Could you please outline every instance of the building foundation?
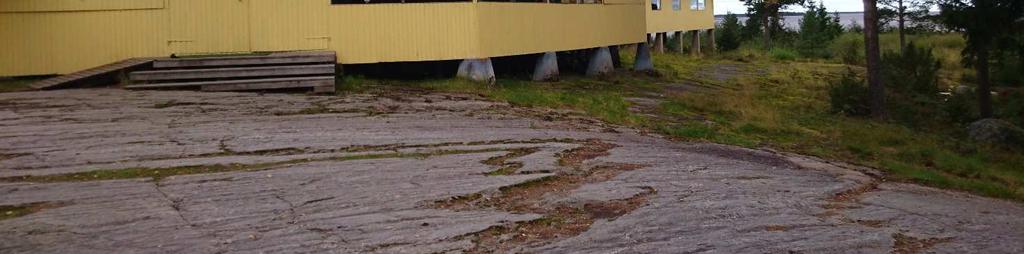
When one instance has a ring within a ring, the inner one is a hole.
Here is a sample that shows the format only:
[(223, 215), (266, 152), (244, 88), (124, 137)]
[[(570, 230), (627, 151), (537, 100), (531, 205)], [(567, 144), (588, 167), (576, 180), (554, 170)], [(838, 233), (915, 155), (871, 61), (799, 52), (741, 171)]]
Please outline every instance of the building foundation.
[(538, 58), (534, 69), (533, 76), (533, 81), (555, 81), (559, 80), (559, 69), (557, 55), (555, 52), (547, 52)]
[(690, 54), (693, 56), (699, 56), (701, 53), (700, 32), (700, 30), (693, 30), (695, 31), (691, 31), (691, 41)]
[(611, 73), (614, 69), (611, 55), (608, 47), (602, 47), (592, 51), (589, 61), (586, 73), (587, 76), (596, 76), (605, 75)]
[(680, 53), (684, 52), (686, 44), (684, 38), (683, 40), (685, 32), (681, 31), (678, 31), (673, 33), (674, 38), (676, 38), (678, 45), (672, 45), (676, 47), (676, 48), (675, 52), (679, 52)]
[(654, 51), (658, 53), (665, 53), (665, 41), (666, 33), (657, 33), (655, 34), (654, 45)]
[(457, 73), (458, 77), (489, 84), (495, 84), (496, 80), (494, 69), (490, 58), (484, 58), (482, 59), (467, 59), (462, 61), (459, 66)]
[(654, 69), (653, 62), (651, 57), (651, 53), (647, 43), (641, 43), (637, 44), (637, 48), (636, 55), (633, 67), (635, 71), (653, 71)]
[(711, 52), (715, 52), (717, 51), (716, 38), (715, 33), (715, 29), (708, 29), (707, 31), (707, 35), (710, 49), (708, 50)]

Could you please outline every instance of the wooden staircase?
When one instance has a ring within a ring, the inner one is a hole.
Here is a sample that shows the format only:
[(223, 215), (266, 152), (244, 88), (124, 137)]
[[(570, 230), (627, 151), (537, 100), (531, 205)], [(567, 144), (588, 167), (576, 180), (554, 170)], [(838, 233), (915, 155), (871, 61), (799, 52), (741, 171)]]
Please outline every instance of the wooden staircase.
[(204, 91), (243, 91), (289, 89), (311, 89), (316, 93), (330, 93), (335, 91), (336, 54), (333, 52), (317, 51), (309, 52), (285, 52), (262, 55), (203, 57), (173, 58), (155, 58), (152, 63), (152, 70), (133, 71), (128, 76), (131, 83), (123, 87), (127, 89), (164, 89), (199, 88)]

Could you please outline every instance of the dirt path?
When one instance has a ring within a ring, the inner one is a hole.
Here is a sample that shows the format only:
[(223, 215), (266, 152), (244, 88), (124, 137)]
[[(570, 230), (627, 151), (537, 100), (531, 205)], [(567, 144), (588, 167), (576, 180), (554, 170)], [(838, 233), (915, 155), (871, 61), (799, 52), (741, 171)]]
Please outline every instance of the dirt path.
[(405, 253), (474, 252), (601, 253), (764, 252), (942, 252), (1021, 253), (1024, 249), (1024, 208), (1019, 204), (905, 184), (880, 182), (869, 171), (808, 158), (708, 144), (677, 143), (566, 113), (517, 108), (464, 95), (417, 93), (333, 97), (181, 92), (130, 92), (118, 90), (92, 89), (0, 94), (0, 246), (0, 252), (84, 253), (99, 252), (300, 252), (304, 251)]

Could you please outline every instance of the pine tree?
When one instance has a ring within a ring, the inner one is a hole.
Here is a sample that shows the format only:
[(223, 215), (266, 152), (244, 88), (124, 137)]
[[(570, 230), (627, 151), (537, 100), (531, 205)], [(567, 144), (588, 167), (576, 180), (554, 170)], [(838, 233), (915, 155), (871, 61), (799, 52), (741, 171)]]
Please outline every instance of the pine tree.
[[(897, 29), (899, 37), (900, 53), (907, 45), (906, 38), (907, 22), (910, 21), (916, 24), (923, 24), (928, 17), (932, 4), (932, 0), (880, 0), (879, 3), (884, 6), (880, 12), (889, 13), (885, 16), (891, 15), (897, 24)], [(882, 22), (883, 25), (889, 22)]]
[(740, 0), (745, 2), (745, 4), (748, 8), (748, 13), (754, 13), (759, 20), (763, 28), (762, 35), (765, 48), (771, 48), (772, 44), (773, 36), (777, 31), (776, 30), (781, 29), (779, 14), (780, 9), (787, 7), (785, 6), (803, 4), (806, 0)]
[(728, 13), (723, 20), (721, 26), (718, 30), (717, 37), (717, 45), (720, 51), (728, 51), (737, 49), (740, 45), (741, 41), (740, 34), (742, 26), (739, 22), (737, 15), (730, 13)]
[(838, 15), (829, 14), (824, 6), (820, 4), (816, 5), (812, 2), (809, 2), (805, 13), (800, 22), (800, 32), (797, 44), (797, 48), (803, 56), (824, 57), (831, 57), (827, 48), (831, 42), (843, 32), (842, 26), (839, 22)]
[(865, 52), (867, 67), (867, 78), (869, 86), (869, 102), (872, 116), (877, 119), (883, 119), (887, 117), (887, 113), (885, 105), (885, 90), (882, 83), (880, 70), (881, 68), (881, 60), (878, 35), (879, 31), (879, 23), (877, 7), (877, 0), (863, 0), (864, 10), (864, 24)]
[(962, 52), (964, 64), (975, 68), (978, 84), (977, 88), (980, 114), (982, 118), (991, 118), (993, 115), (990, 78), (990, 55), (994, 47), (1017, 36), (1016, 26), (1024, 19), (1024, 1), (1018, 0), (945, 0), (939, 4), (941, 11), (939, 19), (943, 25), (950, 29), (961, 32), (966, 40), (966, 45)]

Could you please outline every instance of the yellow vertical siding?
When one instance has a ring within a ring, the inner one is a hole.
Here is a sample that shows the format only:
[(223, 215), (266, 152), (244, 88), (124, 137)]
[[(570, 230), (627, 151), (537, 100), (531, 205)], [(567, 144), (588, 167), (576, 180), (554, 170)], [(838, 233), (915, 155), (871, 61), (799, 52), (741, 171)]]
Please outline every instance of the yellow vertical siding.
[(56, 74), (76, 71), (133, 57), (166, 55), (165, 45), (166, 39), (166, 14), (160, 10), (137, 10), (133, 11), (75, 12), (11, 13), (0, 13), (0, 72), (0, 76)]
[(331, 39), (328, 33), (328, 21), (327, 17), (329, 0), (293, 0), (289, 1), (271, 0), (250, 0), (251, 24), (250, 30), (252, 51), (271, 51), (304, 50), (327, 49)]
[(652, 15), (647, 0), (609, 0), (604, 4), (560, 4), (475, 2), (447, 3), (330, 5), (330, 0), (0, 0), (0, 76), (68, 73), (133, 57), (159, 57), (174, 54), (325, 49), (338, 51), (340, 63), (364, 63), (441, 60), (491, 57), (588, 48), (644, 41), (644, 33), (654, 28), (664, 31), (710, 28), (713, 23), (710, 0), (706, 11), (692, 13), (686, 8), (677, 15)]
[(713, 0), (706, 0), (705, 5), (705, 9), (699, 11), (690, 9), (691, 0), (681, 0), (682, 9), (677, 11), (672, 9), (672, 0), (661, 0), (662, 9), (655, 11), (650, 8), (654, 0), (646, 0), (646, 7), (647, 33), (655, 33), (706, 29), (710, 29), (714, 28), (714, 14), (713, 16), (714, 5)]
[(149, 9), (159, 9), (164, 7), (164, 0), (4, 0), (0, 2), (0, 12), (39, 12), (62, 11), (79, 11), (102, 10), (126, 10)]
[(483, 56), (502, 56), (544, 52), (580, 49), (601, 46), (616, 45), (640, 42), (644, 40), (644, 11), (639, 3), (615, 5), (583, 4), (502, 3), (492, 2), (482, 2), (477, 5), (480, 31), (480, 43)]
[(481, 57), (477, 39), (479, 31), (476, 20), (474, 3), (422, 3), (414, 4), (333, 5), (329, 7), (330, 32), (331, 40), (330, 48), (338, 52), (339, 61), (345, 63), (366, 63), (455, 59)]
[(169, 32), (170, 37), (167, 43), (172, 53), (186, 54), (197, 53), (244, 52), (250, 51), (249, 0), (170, 0), (167, 6), (168, 15), (170, 19), (169, 24), (166, 28)]

